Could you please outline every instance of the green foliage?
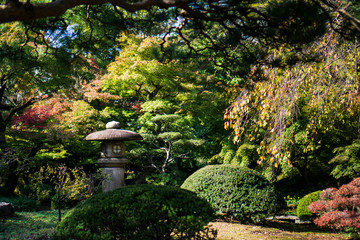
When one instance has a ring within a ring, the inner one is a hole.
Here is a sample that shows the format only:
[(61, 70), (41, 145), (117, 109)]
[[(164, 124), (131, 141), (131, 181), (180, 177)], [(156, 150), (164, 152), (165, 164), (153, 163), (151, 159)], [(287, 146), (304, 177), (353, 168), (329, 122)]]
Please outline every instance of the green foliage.
[(215, 217), (213, 210), (209, 204), (192, 193), (175, 187), (166, 186), (144, 185), (132, 185), (96, 195), (89, 199), (81, 203), (66, 214), (63, 220), (56, 229), (55, 236), (56, 239), (121, 239), (213, 239), (215, 236), (213, 231), (205, 226)]
[(341, 147), (334, 149), (335, 157), (329, 162), (336, 165), (335, 166), (332, 171), (331, 174), (333, 176), (337, 179), (345, 178), (349, 179), (353, 179), (359, 176), (360, 174), (360, 141), (356, 140), (350, 145), (343, 147)]
[(0, 197), (0, 202), (7, 202), (13, 204), (15, 211), (19, 212), (26, 211), (35, 211), (39, 209), (39, 205), (36, 200), (31, 199), (26, 197)]
[(67, 166), (63, 165), (53, 167), (49, 165), (45, 167), (41, 167), (38, 172), (34, 173), (32, 176), (34, 184), (41, 184), (48, 181), (52, 183), (56, 192), (53, 196), (51, 196), (53, 202), (56, 202), (57, 208), (61, 201), (65, 201), (70, 203), (80, 201), (86, 199), (92, 195), (89, 191), (89, 183), (86, 174), (81, 167), (69, 168)]
[(149, 101), (145, 102), (141, 105), (142, 111), (147, 112), (153, 113), (157, 113), (161, 114), (162, 113), (167, 113), (173, 111), (176, 107), (173, 103), (168, 100), (152, 100), (154, 101)]
[(223, 142), (221, 152), (216, 155), (212, 157), (211, 161), (214, 161), (218, 163), (230, 164), (239, 166), (243, 167), (247, 167), (253, 169), (257, 167), (257, 161), (259, 157), (257, 152), (258, 146), (254, 144), (250, 144), (246, 143), (239, 146), (236, 145), (230, 141), (229, 142), (228, 140)]
[[(192, 150), (195, 148), (200, 148), (204, 141), (196, 137), (192, 125), (194, 121), (193, 117), (182, 113), (174, 113), (177, 109), (176, 105), (165, 100), (155, 100), (153, 101), (147, 101), (142, 109), (144, 113), (138, 120), (138, 124), (142, 128), (138, 131), (144, 138), (143, 144), (131, 151), (134, 157), (139, 164), (149, 163), (156, 173), (161, 175), (164, 180), (158, 183), (165, 184), (171, 184), (180, 185), (184, 179), (178, 177), (180, 172), (186, 170), (194, 161), (198, 155), (197, 151)], [(153, 175), (153, 178), (160, 179)], [(174, 179), (170, 178), (172, 174)]]
[(182, 73), (175, 60), (165, 63), (160, 62), (161, 55), (160, 38), (147, 38), (143, 40), (139, 37), (132, 35), (127, 36), (123, 35), (121, 39), (122, 46), (123, 48), (116, 60), (108, 65), (108, 74), (103, 77), (104, 83), (103, 90), (111, 93), (119, 95), (125, 98), (130, 98), (134, 96), (138, 98), (138, 100), (154, 100), (154, 98), (165, 98), (169, 96), (175, 96), (177, 92), (184, 89), (183, 80)]
[(222, 141), (222, 147), (220, 152), (213, 156), (210, 160), (211, 163), (219, 164), (226, 163), (230, 163), (234, 160), (236, 153), (237, 145), (228, 140), (224, 140), (226, 141)]
[(296, 211), (297, 216), (302, 220), (313, 220), (315, 216), (314, 215), (308, 208), (310, 204), (320, 199), (320, 195), (321, 191), (316, 191), (306, 195), (302, 198), (300, 200), (297, 208)]
[(261, 222), (267, 217), (277, 212), (284, 205), (284, 200), (278, 196), (274, 186), (259, 173), (253, 170), (246, 168), (229, 165), (209, 165), (197, 171), (188, 178), (185, 181), (181, 187), (194, 192), (199, 196), (209, 202), (214, 208), (219, 213), (229, 217), (244, 221)]

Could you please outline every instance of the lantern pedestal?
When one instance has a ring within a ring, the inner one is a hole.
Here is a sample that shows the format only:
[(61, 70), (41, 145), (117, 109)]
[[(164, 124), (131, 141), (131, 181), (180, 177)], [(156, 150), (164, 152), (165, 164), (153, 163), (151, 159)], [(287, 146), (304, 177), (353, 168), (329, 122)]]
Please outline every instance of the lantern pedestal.
[(100, 158), (98, 161), (99, 165), (103, 168), (102, 171), (104, 178), (102, 185), (103, 192), (109, 191), (125, 186), (125, 166), (128, 162), (129, 161), (125, 158)]

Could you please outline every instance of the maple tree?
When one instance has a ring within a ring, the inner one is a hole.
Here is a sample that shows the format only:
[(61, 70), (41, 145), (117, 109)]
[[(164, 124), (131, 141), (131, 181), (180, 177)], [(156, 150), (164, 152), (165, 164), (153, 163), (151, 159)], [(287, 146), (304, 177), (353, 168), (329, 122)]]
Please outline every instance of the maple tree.
[(186, 87), (183, 79), (181, 79), (181, 71), (185, 70), (176, 66), (176, 61), (161, 62), (161, 49), (160, 47), (161, 39), (157, 38), (147, 38), (143, 40), (140, 37), (124, 35), (120, 40), (123, 46), (122, 50), (116, 58), (114, 62), (110, 63), (107, 68), (108, 72), (103, 78), (103, 91), (118, 95), (124, 98), (131, 98), (135, 97), (139, 100), (151, 100), (157, 98), (165, 98), (170, 96), (174, 96), (180, 91)]
[(359, 210), (360, 200), (359, 196), (360, 190), (360, 178), (356, 178), (349, 183), (343, 185), (338, 189), (334, 188), (330, 188), (323, 190), (320, 194), (320, 200), (312, 203), (309, 206), (309, 210), (319, 216), (313, 221), (316, 225), (322, 228), (330, 228), (343, 231), (351, 232), (359, 234), (360, 224), (359, 220), (360, 216)]

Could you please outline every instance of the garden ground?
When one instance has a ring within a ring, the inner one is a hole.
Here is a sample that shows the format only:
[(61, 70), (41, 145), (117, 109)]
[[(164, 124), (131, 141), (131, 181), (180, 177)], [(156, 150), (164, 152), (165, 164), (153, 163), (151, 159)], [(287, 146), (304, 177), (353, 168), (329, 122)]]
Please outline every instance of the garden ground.
[[(210, 224), (218, 230), (218, 240), (254, 240), (269, 239), (292, 240), (300, 239), (313, 240), (318, 239), (323, 240), (327, 239), (342, 240), (348, 239), (346, 235), (324, 231), (321, 231), (312, 225), (304, 224), (299, 224), (277, 221), (269, 221), (265, 226), (246, 225), (235, 222), (231, 222), (217, 221)], [(0, 240), (6, 240), (24, 239), (41, 240), (50, 239), (57, 222), (57, 216), (56, 211), (42, 211), (40, 212), (23, 212), (17, 213), (14, 217), (9, 219), (5, 222), (0, 222)]]
[(279, 221), (269, 221), (266, 225), (262, 226), (252, 225), (246, 225), (238, 223), (233, 223), (217, 221), (210, 224), (218, 230), (217, 240), (259, 240), (266, 239), (289, 240), (323, 240), (327, 239), (336, 240), (341, 240), (350, 239), (344, 234), (335, 233), (333, 232), (321, 231), (312, 225), (306, 224), (297, 224)]

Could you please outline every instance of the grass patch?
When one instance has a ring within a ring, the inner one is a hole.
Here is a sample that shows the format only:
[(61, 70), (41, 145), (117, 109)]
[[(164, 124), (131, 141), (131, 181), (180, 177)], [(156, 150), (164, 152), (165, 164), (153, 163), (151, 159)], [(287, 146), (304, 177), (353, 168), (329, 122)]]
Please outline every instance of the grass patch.
[(30, 240), (41, 239), (50, 239), (54, 232), (56, 226), (58, 222), (57, 219), (58, 217), (56, 209), (51, 211), (27, 212), (17, 212), (14, 217), (4, 220), (0, 221), (0, 239), (3, 240), (32, 239)]

